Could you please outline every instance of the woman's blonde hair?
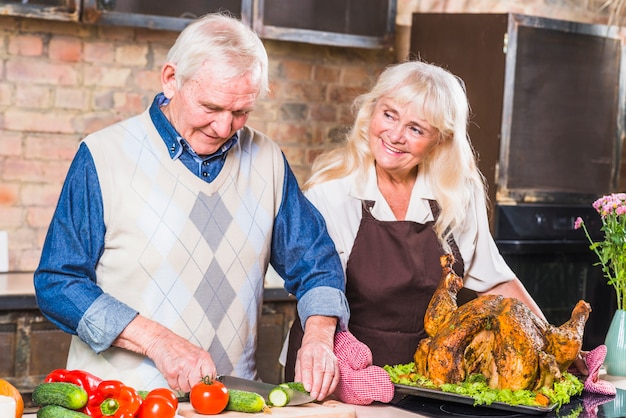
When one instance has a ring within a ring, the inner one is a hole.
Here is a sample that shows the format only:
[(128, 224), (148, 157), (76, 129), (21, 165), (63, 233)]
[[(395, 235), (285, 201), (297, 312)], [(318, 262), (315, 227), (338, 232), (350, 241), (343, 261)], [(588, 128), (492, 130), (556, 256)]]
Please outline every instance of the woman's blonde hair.
[(449, 242), (451, 235), (461, 224), (471, 200), (477, 187), (485, 190), (485, 182), (476, 164), (476, 157), (467, 133), (470, 109), (462, 80), (448, 71), (438, 66), (420, 61), (410, 61), (387, 67), (381, 74), (372, 90), (358, 97), (353, 104), (356, 114), (355, 123), (342, 144), (318, 157), (313, 163), (311, 175), (303, 189), (350, 174), (365, 175), (375, 160), (370, 150), (368, 131), (374, 108), (378, 100), (384, 97), (391, 99), (400, 106), (412, 106), (422, 111), (420, 118), (424, 119), (438, 131), (440, 143), (419, 168), (428, 174), (435, 198), (441, 209), (434, 229), (444, 249), (450, 251)]

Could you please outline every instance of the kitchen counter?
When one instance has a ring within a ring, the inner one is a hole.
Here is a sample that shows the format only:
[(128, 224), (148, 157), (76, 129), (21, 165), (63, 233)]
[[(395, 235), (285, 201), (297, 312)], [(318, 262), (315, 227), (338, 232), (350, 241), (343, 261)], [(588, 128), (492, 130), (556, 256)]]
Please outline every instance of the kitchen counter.
[[(32, 273), (0, 273), (0, 310), (23, 309), (25, 305), (37, 307), (34, 295), (34, 290), (32, 282)], [(416, 418), (425, 416), (385, 404), (376, 403), (367, 406), (349, 405), (337, 403), (337, 415), (329, 414), (323, 415), (329, 418), (355, 417), (360, 418)], [(601, 378), (614, 384), (617, 388), (626, 390), (626, 377), (618, 377), (601, 374)], [(279, 300), (284, 297), (282, 289), (266, 289), (266, 297), (273, 300)], [(29, 413), (22, 418), (36, 418), (36, 414)], [(246, 418), (264, 414), (245, 414)], [(302, 407), (290, 407), (290, 409), (297, 408), (296, 411), (301, 411)], [(290, 410), (285, 408), (283, 412), (287, 412)]]
[[(343, 404), (335, 401), (329, 401), (328, 405), (311, 405), (307, 410), (314, 411), (324, 411), (323, 415), (306, 415), (307, 408), (299, 407), (290, 407), (282, 408), (281, 416), (298, 417), (317, 416), (331, 418), (349, 418), (353, 417), (360, 418), (413, 418), (424, 417), (426, 416), (411, 412), (389, 405), (377, 403), (365, 406)], [(626, 390), (626, 377), (609, 376), (605, 374), (601, 374), (601, 379), (609, 381), (614, 384), (616, 388)], [(240, 415), (245, 417), (262, 416), (273, 416), (261, 413), (257, 414), (246, 414)], [(36, 418), (36, 414), (25, 414), (22, 418)], [(219, 415), (236, 417), (235, 413), (230, 412)], [(290, 411), (298, 411), (299, 415), (289, 414)], [(183, 415), (184, 418), (191, 418), (190, 414), (187, 416)], [(182, 409), (189, 410), (188, 405)], [(322, 409), (323, 406), (327, 406), (327, 409)], [(334, 409), (336, 413), (331, 412)]]
[(0, 273), (0, 311), (9, 311), (17, 309), (37, 309), (33, 280), (33, 272), (12, 272), (8, 273)]

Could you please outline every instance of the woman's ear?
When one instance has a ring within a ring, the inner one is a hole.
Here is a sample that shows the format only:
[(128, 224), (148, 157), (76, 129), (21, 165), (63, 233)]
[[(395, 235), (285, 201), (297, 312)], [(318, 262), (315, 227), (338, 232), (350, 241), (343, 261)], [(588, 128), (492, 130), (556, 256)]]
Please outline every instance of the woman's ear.
[(176, 91), (177, 90), (176, 69), (175, 64), (170, 63), (166, 63), (163, 67), (161, 73), (161, 81), (163, 93), (166, 98), (171, 99)]

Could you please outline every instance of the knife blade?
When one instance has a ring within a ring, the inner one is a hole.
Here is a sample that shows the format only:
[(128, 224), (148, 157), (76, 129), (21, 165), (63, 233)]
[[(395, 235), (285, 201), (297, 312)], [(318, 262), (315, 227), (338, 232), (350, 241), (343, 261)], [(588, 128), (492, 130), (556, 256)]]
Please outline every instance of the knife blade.
[[(262, 396), (267, 400), (270, 391), (276, 387), (277, 385), (226, 375), (219, 375), (216, 379), (224, 384), (227, 388), (255, 392)], [(300, 405), (315, 401), (316, 399), (304, 393), (292, 389), (284, 388), (289, 394), (290, 399), (287, 405), (290, 406)]]

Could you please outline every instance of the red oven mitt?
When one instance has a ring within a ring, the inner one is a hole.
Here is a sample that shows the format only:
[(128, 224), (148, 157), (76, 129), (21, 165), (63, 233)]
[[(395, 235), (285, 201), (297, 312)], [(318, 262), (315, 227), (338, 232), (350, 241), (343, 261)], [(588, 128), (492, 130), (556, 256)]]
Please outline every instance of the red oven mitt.
[(335, 338), (334, 353), (337, 358), (340, 371), (340, 380), (334, 394), (343, 402), (358, 405), (368, 405), (375, 401), (387, 403), (392, 400), (394, 393), (394, 387), (389, 375), (380, 367), (372, 365), (372, 355), (370, 349), (363, 343), (358, 340), (348, 331), (343, 331), (336, 334)]
[(599, 371), (603, 363), (607, 353), (607, 347), (604, 345), (600, 345), (592, 350), (586, 355), (585, 360), (589, 372), (584, 384), (584, 390), (591, 393), (606, 395), (616, 395), (616, 389), (614, 385), (607, 381), (599, 379)]

